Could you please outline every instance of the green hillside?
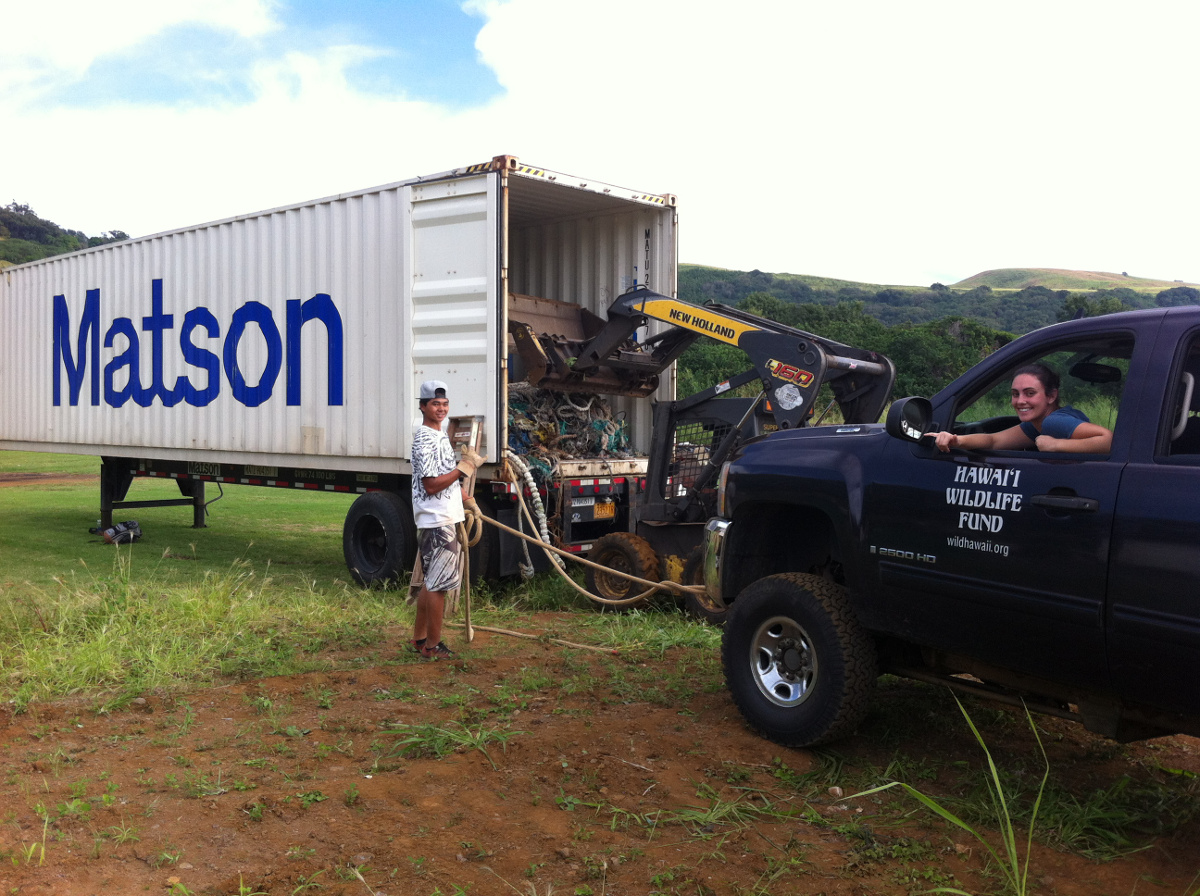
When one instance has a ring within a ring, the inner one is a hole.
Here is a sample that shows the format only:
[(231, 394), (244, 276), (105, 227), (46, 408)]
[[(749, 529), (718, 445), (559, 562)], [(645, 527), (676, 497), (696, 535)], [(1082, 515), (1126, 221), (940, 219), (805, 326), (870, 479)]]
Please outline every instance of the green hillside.
[(784, 303), (827, 306), (854, 305), (856, 314), (863, 314), (890, 326), (919, 325), (952, 318), (964, 318), (1006, 333), (1021, 334), (1082, 313), (1092, 315), (1130, 309), (1200, 304), (1200, 288), (1176, 282), (1096, 272), (1080, 272), (1049, 269), (998, 269), (982, 273), (954, 285), (908, 286), (882, 285), (801, 275), (769, 273), (757, 270), (746, 272), (684, 264), (679, 271), (679, 297), (696, 303), (715, 302), (736, 305), (753, 296), (764, 295)]
[(1057, 269), (1030, 269), (1009, 268), (985, 271), (953, 284), (954, 288), (967, 290), (982, 286), (998, 289), (1021, 289), (1038, 285), (1053, 290), (1089, 290), (1122, 288), (1155, 292), (1180, 286), (1198, 286), (1198, 284), (1176, 280), (1170, 281), (1114, 273)]
[[(1119, 273), (1040, 268), (1003, 268), (984, 271), (949, 285), (952, 289), (967, 291), (981, 287), (997, 290), (1018, 290), (1034, 287), (1042, 287), (1052, 290), (1084, 291), (1114, 289), (1130, 289), (1146, 292), (1156, 292), (1181, 286), (1200, 288), (1198, 283), (1140, 277)], [(891, 289), (925, 291), (931, 288), (926, 285), (879, 284), (802, 274), (748, 272), (691, 264), (680, 264), (680, 281), (745, 284), (747, 278), (759, 277), (764, 284), (784, 282), (806, 287), (817, 292), (837, 293), (848, 290), (874, 292)]]
[(782, 282), (813, 290), (833, 293), (845, 290), (875, 291), (886, 288), (907, 289), (923, 289), (927, 287), (896, 285), (884, 285), (819, 276), (787, 273), (765, 273), (757, 270), (748, 272), (685, 263), (680, 265), (679, 274), (681, 282), (686, 280), (691, 283), (732, 284), (743, 285), (756, 278), (763, 284)]
[(53, 222), (42, 218), (29, 206), (15, 202), (0, 208), (0, 269), (12, 265), (25, 263), (56, 255), (127, 239), (128, 235), (118, 230), (90, 237), (80, 231), (64, 229)]
[[(1192, 284), (1112, 273), (1047, 269), (1000, 269), (985, 271), (952, 285), (886, 285), (799, 274), (733, 270), (681, 263), (678, 278), (679, 296), (694, 303), (717, 302), (732, 305), (764, 297), (790, 305), (814, 305), (832, 309), (849, 305), (839, 313), (847, 320), (865, 316), (888, 326), (917, 326), (955, 318), (967, 319), (1004, 333), (1020, 334), (1080, 314), (1102, 314), (1125, 309), (1200, 304), (1200, 290)], [(130, 238), (119, 229), (90, 237), (79, 231), (66, 229), (37, 215), (30, 206), (15, 202), (0, 208), (0, 268)]]

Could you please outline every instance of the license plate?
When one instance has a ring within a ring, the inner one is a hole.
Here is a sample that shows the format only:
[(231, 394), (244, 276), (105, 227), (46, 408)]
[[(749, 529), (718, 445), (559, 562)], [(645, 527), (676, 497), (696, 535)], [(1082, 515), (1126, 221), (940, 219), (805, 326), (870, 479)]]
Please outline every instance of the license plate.
[(615, 511), (616, 507), (615, 503), (609, 502), (596, 503), (593, 511), (595, 519), (611, 519), (615, 517)]

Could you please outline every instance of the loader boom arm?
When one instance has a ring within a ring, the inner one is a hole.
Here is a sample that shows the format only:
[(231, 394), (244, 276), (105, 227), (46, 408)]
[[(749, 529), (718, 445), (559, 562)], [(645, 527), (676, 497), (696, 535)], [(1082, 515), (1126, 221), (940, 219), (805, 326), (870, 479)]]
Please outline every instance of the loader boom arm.
[[(574, 391), (602, 391), (645, 396), (657, 386), (659, 374), (701, 335), (740, 348), (749, 358), (771, 404), (773, 414), (780, 428), (790, 428), (804, 424), (822, 384), (829, 383), (846, 423), (877, 422), (889, 398), (895, 376), (894, 364), (883, 355), (848, 346), (724, 305), (698, 306), (639, 287), (621, 296), (608, 309), (608, 323), (592, 322), (593, 336), (569, 347), (570, 357), (563, 357), (562, 345), (554, 358), (555, 346), (542, 346), (537, 386)], [(652, 319), (670, 325), (670, 330), (637, 343), (635, 333)]]

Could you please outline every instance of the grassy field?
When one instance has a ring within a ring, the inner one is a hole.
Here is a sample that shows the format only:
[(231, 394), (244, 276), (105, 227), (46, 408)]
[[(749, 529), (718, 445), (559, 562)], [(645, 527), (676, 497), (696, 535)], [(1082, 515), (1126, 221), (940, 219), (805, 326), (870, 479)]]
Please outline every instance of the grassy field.
[[(339, 588), (346, 577), (341, 548), (341, 524), (353, 496), (246, 487), (226, 487), (222, 497), (211, 484), (206, 495), (211, 504), (208, 529), (193, 530), (191, 507), (141, 508), (118, 512), (120, 518), (138, 519), (145, 537), (130, 551), (118, 552), (87, 530), (97, 525), (99, 512), (98, 458), (42, 453), (0, 452), (0, 473), (94, 475), (96, 479), (0, 488), (0, 548), (5, 554), (4, 577), (5, 586), (19, 593), (46, 588), (53, 582), (74, 583), (108, 579), (119, 559), (134, 583), (152, 579), (161, 583), (197, 584), (206, 571), (230, 568), (235, 561), (246, 563), (275, 579), (322, 589)], [(174, 482), (138, 479), (130, 489), (130, 500), (180, 498)]]
[[(411, 613), (399, 591), (365, 590), (350, 582), (341, 552), (342, 522), (353, 496), (232, 486), (210, 508), (208, 529), (192, 529), (190, 507), (144, 508), (125, 511), (120, 518), (137, 519), (145, 536), (134, 545), (112, 546), (87, 530), (98, 522), (98, 476), (0, 487), (0, 548), (5, 560), (0, 582), (0, 698), (23, 706), (32, 701), (79, 693), (108, 694), (104, 699), (119, 702), (146, 690), (190, 687), (228, 676), (287, 674), (313, 669), (318, 654), (332, 645), (376, 644), (384, 627), (410, 623)], [(477, 622), (510, 618), (518, 609), (583, 607), (587, 602), (550, 578), (476, 594)], [(0, 451), (0, 473), (85, 474), (98, 470), (95, 458)], [(129, 499), (179, 497), (172, 482), (136, 480)], [(715, 636), (677, 616), (672, 623), (711, 640), (715, 650)], [(618, 617), (583, 617), (613, 627)]]

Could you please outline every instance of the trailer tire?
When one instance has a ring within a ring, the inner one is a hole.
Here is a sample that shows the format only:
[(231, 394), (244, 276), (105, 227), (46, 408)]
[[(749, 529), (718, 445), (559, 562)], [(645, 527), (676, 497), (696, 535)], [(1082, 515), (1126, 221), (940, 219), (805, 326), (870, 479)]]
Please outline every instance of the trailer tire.
[[(470, 573), (471, 583), (495, 583), (501, 580), (501, 532), (495, 526), (485, 522), (482, 526), (479, 541), (469, 548)], [(495, 510), (488, 501), (477, 500), (477, 504), (484, 517), (489, 520), (496, 520)]]
[[(690, 593), (684, 596), (684, 607), (689, 614), (698, 619), (713, 625), (720, 626), (724, 624), (728, 614), (728, 608), (723, 606), (719, 607), (706, 598)], [(704, 585), (704, 566), (705, 553), (704, 545), (700, 544), (689, 553), (682, 572), (682, 585)]]
[[(658, 581), (659, 562), (656, 553), (646, 540), (631, 533), (619, 532), (605, 535), (596, 541), (587, 556), (588, 560), (616, 571), (632, 575), (651, 581)], [(644, 592), (646, 587), (613, 574), (588, 566), (586, 574), (586, 589), (601, 602), (619, 602)], [(622, 605), (622, 609), (642, 606), (649, 601), (648, 597), (642, 601)]]
[(850, 734), (864, 716), (878, 671), (873, 639), (855, 617), (843, 587), (817, 576), (788, 572), (760, 579), (743, 590), (731, 606), (723, 633), (722, 658), (727, 687), (747, 723), (770, 739), (788, 747), (805, 747), (832, 741)]
[(346, 516), (343, 533), (343, 550), (347, 568), (356, 582), (365, 587), (376, 585), (385, 586), (400, 583), (406, 568), (410, 569), (417, 550), (415, 525), (410, 505), (399, 494), (383, 491), (370, 491), (359, 496), (352, 505)]

